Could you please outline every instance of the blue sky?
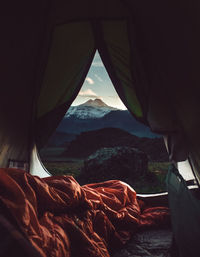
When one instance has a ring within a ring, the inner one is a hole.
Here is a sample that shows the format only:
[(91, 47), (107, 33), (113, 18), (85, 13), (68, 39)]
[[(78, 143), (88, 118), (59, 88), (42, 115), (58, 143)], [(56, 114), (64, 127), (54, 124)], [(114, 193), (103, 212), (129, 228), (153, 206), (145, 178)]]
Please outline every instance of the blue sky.
[(89, 71), (87, 75), (84, 83), (78, 95), (72, 104), (74, 107), (74, 105), (78, 105), (83, 103), (90, 99), (100, 98), (101, 99), (107, 104), (114, 107), (121, 109), (127, 109), (121, 101), (115, 89), (114, 88), (112, 83), (103, 64), (99, 55), (97, 51)]

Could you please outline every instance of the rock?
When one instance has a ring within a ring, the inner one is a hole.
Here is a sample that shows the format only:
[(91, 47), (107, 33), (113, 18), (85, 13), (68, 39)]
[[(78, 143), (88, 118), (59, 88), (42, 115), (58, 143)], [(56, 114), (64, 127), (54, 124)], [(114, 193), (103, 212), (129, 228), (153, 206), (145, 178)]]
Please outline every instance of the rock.
[(102, 148), (98, 150), (93, 154), (89, 156), (85, 162), (79, 178), (80, 183), (89, 183), (105, 181), (105, 180), (118, 179), (130, 184), (130, 185), (139, 178), (143, 177), (147, 174), (148, 170), (148, 158), (146, 154), (139, 150), (134, 148), (126, 147), (114, 147), (112, 148)]

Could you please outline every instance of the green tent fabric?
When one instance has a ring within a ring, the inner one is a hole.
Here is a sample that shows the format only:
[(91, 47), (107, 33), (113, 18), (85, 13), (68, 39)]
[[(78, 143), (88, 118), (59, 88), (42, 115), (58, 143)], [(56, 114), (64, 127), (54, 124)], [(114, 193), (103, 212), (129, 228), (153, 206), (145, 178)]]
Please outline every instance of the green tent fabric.
[(91, 28), (90, 23), (86, 22), (78, 22), (74, 23), (70, 23), (57, 26), (54, 29), (52, 36), (52, 40), (50, 52), (38, 101), (37, 108), (37, 142), (39, 146), (43, 145), (54, 131), (67, 110), (68, 109), (78, 93), (83, 83), (95, 54), (94, 41)]
[(135, 86), (135, 79), (130, 68), (132, 56), (131, 50), (131, 46), (129, 40), (128, 28), (129, 22), (127, 18), (126, 20), (110, 21), (104, 21), (97, 23), (95, 27), (96, 31), (96, 36), (97, 46), (100, 54), (107, 70), (119, 95), (124, 103), (129, 109), (138, 119), (142, 119), (144, 115), (136, 94)]
[(200, 200), (194, 195), (192, 193), (187, 187), (186, 183), (174, 165), (172, 165), (169, 170), (168, 175), (166, 181), (169, 194), (169, 201), (171, 217), (173, 229), (175, 240), (178, 250), (180, 257), (189, 257), (187, 256), (198, 257), (199, 255), (199, 247), (200, 229), (199, 231), (200, 223)]

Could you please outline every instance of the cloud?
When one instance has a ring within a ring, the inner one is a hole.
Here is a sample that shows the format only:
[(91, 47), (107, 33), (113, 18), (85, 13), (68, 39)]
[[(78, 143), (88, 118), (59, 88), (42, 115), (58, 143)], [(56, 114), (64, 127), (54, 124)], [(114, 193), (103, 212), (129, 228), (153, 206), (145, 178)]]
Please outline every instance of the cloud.
[(99, 76), (96, 74), (93, 75), (101, 82), (103, 82), (103, 79)]
[(89, 83), (90, 85), (94, 84), (94, 82), (90, 77), (86, 77), (85, 81)]
[(84, 97), (97, 98), (98, 97), (96, 93), (90, 89), (86, 89), (88, 90), (81, 90), (78, 95), (79, 96)]

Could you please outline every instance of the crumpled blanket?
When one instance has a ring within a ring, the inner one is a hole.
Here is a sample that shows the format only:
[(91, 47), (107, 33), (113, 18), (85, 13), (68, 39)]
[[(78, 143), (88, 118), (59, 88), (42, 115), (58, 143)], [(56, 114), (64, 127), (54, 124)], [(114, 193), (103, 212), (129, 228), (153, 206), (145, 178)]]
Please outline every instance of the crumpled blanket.
[(109, 257), (111, 252), (124, 245), (130, 238), (132, 234), (142, 228), (159, 226), (169, 222), (169, 208), (161, 207), (146, 208), (143, 202), (137, 200), (136, 193), (131, 187), (121, 181), (115, 180), (81, 186), (78, 183), (72, 176), (55, 176), (42, 179), (36, 176), (33, 176), (21, 170), (8, 168), (10, 169), (0, 169), (0, 199), (12, 215), (23, 232), (42, 257), (80, 257), (84, 256), (91, 257)]

